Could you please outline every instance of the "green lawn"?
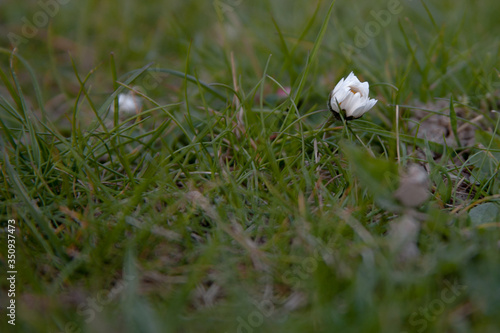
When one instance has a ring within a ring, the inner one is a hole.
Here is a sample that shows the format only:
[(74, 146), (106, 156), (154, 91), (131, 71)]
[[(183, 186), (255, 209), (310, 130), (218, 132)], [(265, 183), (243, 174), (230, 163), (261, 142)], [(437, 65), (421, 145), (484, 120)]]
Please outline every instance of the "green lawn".
[[(500, 42), (500, 1), (340, 0), (336, 1), (260, 0), (170, 1), (3, 0), (0, 7), (0, 258), (1, 332), (368, 332), (497, 332), (500, 325), (500, 114)], [(352, 72), (370, 84), (370, 96), (379, 102), (361, 118), (349, 121), (335, 120), (327, 106), (328, 96), (339, 80)], [(134, 97), (130, 110), (118, 101), (124, 93)], [(15, 319), (6, 315), (15, 303)]]

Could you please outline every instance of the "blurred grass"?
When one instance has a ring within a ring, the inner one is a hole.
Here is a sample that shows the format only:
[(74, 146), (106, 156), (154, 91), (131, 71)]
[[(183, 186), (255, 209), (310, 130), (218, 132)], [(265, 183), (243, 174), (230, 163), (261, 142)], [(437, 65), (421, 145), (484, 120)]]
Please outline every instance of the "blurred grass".
[[(0, 74), (1, 166), (0, 209), (3, 227), (10, 218), (17, 219), (17, 327), (2, 322), (2, 331), (39, 332), (110, 331), (143, 332), (315, 331), (376, 332), (496, 332), (500, 305), (499, 261), (498, 170), (498, 113), (499, 83), (500, 27), (497, 23), (500, 3), (457, 1), (336, 1), (329, 16), (330, 1), (272, 1), (72, 1), (60, 6), (55, 16), (13, 52), (9, 36), (23, 36), (24, 25), (40, 12), (40, 2), (4, 0), (0, 5)], [(363, 119), (351, 123), (352, 132), (328, 122), (327, 95), (339, 79), (352, 71), (371, 84), (371, 95), (380, 101)], [(452, 133), (465, 122), (474, 123), (476, 142), (470, 146), (450, 146), (416, 137), (409, 127), (417, 110), (448, 116), (437, 98), (448, 101)], [(398, 170), (415, 161), (429, 166), (433, 197), (411, 214), (392, 197), (398, 185)], [(417, 213), (419, 256), (403, 262), (390, 229)], [(119, 94), (132, 90), (144, 100), (143, 112), (126, 120), (107, 113)], [(401, 160), (398, 165), (394, 104), (402, 105), (399, 133)], [(379, 29), (363, 48), (355, 40), (378, 24)], [(399, 8), (380, 25), (372, 14)], [(1, 279), (2, 306), (8, 283)], [(0, 257), (5, 272), (5, 250)]]

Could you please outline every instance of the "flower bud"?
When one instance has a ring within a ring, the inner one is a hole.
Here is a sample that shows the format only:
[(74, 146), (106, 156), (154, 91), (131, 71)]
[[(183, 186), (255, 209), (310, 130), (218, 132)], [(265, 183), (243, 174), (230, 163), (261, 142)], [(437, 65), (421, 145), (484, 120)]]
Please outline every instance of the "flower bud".
[(349, 120), (352, 119), (359, 118), (373, 107), (377, 103), (377, 99), (369, 99), (369, 86), (368, 82), (360, 82), (358, 78), (351, 72), (347, 78), (342, 78), (329, 95), (328, 106), (331, 112), (338, 118), (340, 118), (340, 112), (342, 112), (345, 119)]

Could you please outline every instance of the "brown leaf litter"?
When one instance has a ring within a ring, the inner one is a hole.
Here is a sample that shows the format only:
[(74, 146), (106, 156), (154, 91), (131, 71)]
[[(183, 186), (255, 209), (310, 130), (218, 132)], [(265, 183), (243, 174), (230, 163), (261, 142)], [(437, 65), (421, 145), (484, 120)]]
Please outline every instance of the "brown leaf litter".
[[(450, 101), (445, 99), (436, 99), (437, 100), (425, 104), (417, 103), (415, 108), (408, 109), (409, 115), (405, 120), (410, 134), (418, 138), (441, 144), (448, 149), (453, 149), (457, 152), (452, 158), (448, 159), (448, 156), (444, 156), (440, 153), (435, 151), (428, 151), (420, 147), (416, 148), (412, 153), (416, 158), (421, 160), (422, 166), (426, 169), (428, 173), (431, 173), (431, 167), (428, 162), (430, 157), (434, 160), (436, 164), (443, 164), (442, 158), (446, 158), (446, 168), (449, 170), (461, 170), (464, 163), (466, 163), (470, 149), (475, 145), (475, 131), (478, 126), (484, 127), (482, 123), (483, 115), (474, 114), (472, 110), (463, 106), (458, 103), (454, 107), (457, 121), (456, 128), (457, 140), (452, 125), (450, 114)], [(451, 178), (455, 183), (453, 188), (456, 188), (455, 197), (466, 202), (473, 194), (470, 179), (470, 172), (464, 167), (460, 174), (452, 174)], [(450, 181), (445, 176), (443, 180), (445, 183)]]

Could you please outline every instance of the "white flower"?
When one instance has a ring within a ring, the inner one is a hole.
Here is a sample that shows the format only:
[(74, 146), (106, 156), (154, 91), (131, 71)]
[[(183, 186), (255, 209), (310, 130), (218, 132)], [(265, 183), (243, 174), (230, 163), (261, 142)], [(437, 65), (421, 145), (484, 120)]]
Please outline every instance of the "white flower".
[(369, 86), (368, 82), (360, 82), (358, 78), (351, 72), (347, 78), (342, 78), (330, 94), (328, 102), (328, 107), (338, 119), (341, 110), (345, 112), (344, 116), (347, 119), (359, 118), (373, 107), (377, 103), (377, 99), (369, 99)]
[[(119, 110), (120, 116), (130, 116), (139, 113), (142, 105), (141, 99), (132, 92), (127, 93), (123, 93), (118, 95), (118, 100)], [(114, 111), (114, 103), (111, 106), (111, 115)]]

